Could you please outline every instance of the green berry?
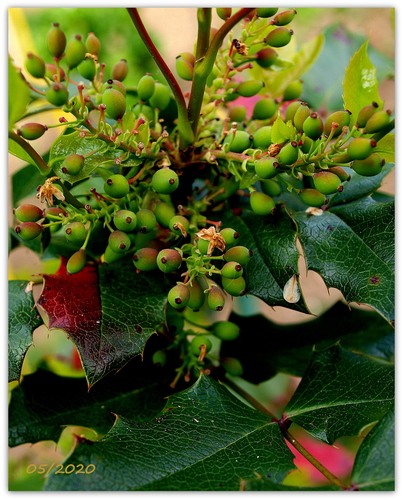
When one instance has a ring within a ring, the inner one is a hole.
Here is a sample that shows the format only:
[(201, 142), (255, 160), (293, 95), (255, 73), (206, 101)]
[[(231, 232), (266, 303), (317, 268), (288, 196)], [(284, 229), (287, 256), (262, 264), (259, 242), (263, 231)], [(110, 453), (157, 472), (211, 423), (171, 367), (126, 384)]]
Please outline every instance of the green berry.
[(201, 238), (200, 237), (197, 241), (197, 247), (201, 254), (203, 255), (207, 255), (208, 250), (209, 246), (209, 241)]
[(153, 109), (149, 106), (145, 105), (142, 102), (137, 104), (131, 109), (136, 117), (138, 117), (142, 114), (146, 119), (147, 121), (152, 122), (153, 122), (154, 118), (154, 113)]
[(299, 153), (298, 143), (296, 141), (292, 141), (288, 143), (280, 150), (279, 157), (280, 162), (286, 165), (291, 165), (295, 163), (298, 159)]
[(61, 208), (59, 207), (49, 207), (45, 209), (45, 214), (47, 217), (48, 213), (50, 215), (61, 217), (67, 217), (68, 215), (68, 213)]
[(145, 101), (149, 100), (152, 96), (154, 92), (155, 88), (155, 83), (154, 78), (149, 74), (145, 74), (139, 81), (137, 89), (138, 95), (140, 99), (140, 100)]
[(172, 218), (176, 215), (175, 212), (174, 208), (170, 205), (164, 202), (160, 202), (155, 205), (154, 212), (157, 221), (161, 226), (165, 228), (169, 228), (169, 223)]
[(213, 287), (208, 293), (207, 299), (208, 307), (214, 311), (222, 311), (224, 307), (225, 303), (225, 297), (221, 290), (217, 287)]
[(360, 137), (352, 140), (348, 146), (347, 152), (351, 159), (356, 160), (363, 160), (369, 157), (373, 151), (373, 150), (376, 145), (376, 141), (372, 139)]
[(86, 52), (86, 48), (81, 36), (82, 35), (75, 35), (73, 39), (69, 41), (66, 47), (65, 55), (65, 59), (67, 64), (70, 68), (74, 68), (78, 66), (84, 59)]
[(181, 56), (176, 57), (176, 69), (178, 76), (184, 80), (188, 81), (192, 81), (193, 77), (193, 73), (194, 69), (192, 64)]
[(229, 375), (236, 377), (241, 376), (243, 373), (243, 367), (241, 363), (237, 358), (230, 357), (226, 357), (220, 360), (221, 364)]
[(190, 298), (190, 294), (189, 290), (187, 286), (183, 284), (176, 284), (168, 293), (168, 301), (171, 306), (176, 309), (181, 309), (185, 307), (188, 303)]
[(176, 271), (181, 266), (182, 262), (182, 257), (180, 253), (176, 250), (172, 249), (164, 249), (159, 252), (157, 258), (157, 264), (159, 269), (165, 273), (170, 273)]
[(87, 52), (97, 56), (99, 54), (101, 46), (100, 40), (95, 36), (93, 32), (89, 32), (85, 44)]
[(245, 280), (242, 276), (235, 279), (231, 279), (224, 277), (222, 277), (222, 285), (225, 291), (232, 296), (242, 296), (246, 294), (246, 284)]
[(232, 14), (232, 8), (216, 8), (217, 15), (223, 20), (226, 21)]
[(136, 229), (142, 233), (148, 233), (153, 230), (157, 222), (155, 214), (151, 210), (145, 209), (141, 209), (136, 213), (137, 220), (136, 225)]
[(253, 111), (252, 118), (259, 120), (265, 120), (270, 118), (274, 116), (278, 109), (278, 105), (274, 99), (268, 98), (262, 98), (254, 105)]
[(176, 190), (179, 185), (179, 180), (178, 176), (175, 171), (169, 168), (162, 168), (155, 172), (152, 178), (151, 185), (154, 190), (158, 193), (165, 194), (169, 194)]
[(115, 230), (109, 235), (108, 242), (109, 247), (116, 253), (122, 253), (128, 250), (131, 245), (131, 241), (128, 235), (124, 232), (119, 230)]
[(294, 17), (297, 13), (298, 12), (295, 9), (289, 10), (278, 13), (273, 19), (273, 24), (277, 26), (283, 26), (289, 24), (294, 18)]
[(252, 211), (258, 215), (268, 215), (272, 213), (275, 208), (275, 203), (273, 199), (269, 196), (263, 193), (258, 191), (251, 192), (250, 200), (250, 204)]
[(352, 162), (352, 167), (354, 171), (360, 175), (365, 176), (372, 176), (376, 175), (380, 173), (385, 163), (385, 160), (381, 158), (378, 154), (372, 153), (368, 158), (361, 160), (356, 160)]
[[(53, 81), (54, 79), (53, 77), (58, 74), (57, 73), (56, 65), (55, 65), (51, 63), (46, 63), (45, 66), (46, 70), (45, 74), (49, 79)], [(64, 81), (66, 76), (64, 71), (63, 69), (59, 67), (60, 79), (62, 81)]]
[(226, 341), (235, 340), (240, 334), (240, 328), (234, 323), (230, 321), (219, 321), (212, 324), (212, 333), (217, 337), (221, 339)]
[(254, 133), (253, 138), (253, 145), (255, 148), (264, 150), (268, 148), (272, 143), (271, 136), (272, 127), (267, 125), (262, 127), (261, 127)]
[(235, 230), (231, 228), (225, 228), (220, 231), (221, 236), (224, 238), (227, 247), (233, 246), (238, 240), (240, 236), (240, 234)]
[(106, 264), (110, 264), (120, 259), (124, 254), (124, 252), (117, 252), (113, 251), (111, 247), (108, 244), (105, 249), (104, 256), (104, 261)]
[(50, 53), (54, 57), (59, 58), (63, 54), (66, 47), (66, 37), (64, 33), (59, 26), (59, 23), (53, 23), (51, 28), (47, 34), (47, 46)]
[(22, 240), (27, 241), (31, 240), (39, 236), (43, 229), (43, 227), (35, 222), (27, 221), (29, 222), (23, 222), (17, 226), (16, 225), (15, 231), (17, 235), (19, 235)]
[(279, 27), (270, 32), (265, 38), (264, 40), (266, 44), (276, 48), (285, 46), (289, 43), (294, 32), (290, 29), (283, 27)]
[(308, 117), (310, 116), (311, 112), (309, 108), (306, 103), (301, 103), (301, 105), (297, 107), (293, 118), (292, 121), (298, 132), (303, 132), (303, 124)]
[(379, 104), (374, 101), (369, 105), (363, 107), (359, 112), (357, 116), (356, 125), (356, 127), (361, 128), (365, 127), (366, 124), (370, 117), (378, 111), (379, 105)]
[(87, 260), (86, 258), (86, 254), (85, 250), (81, 249), (80, 249), (71, 256), (67, 262), (66, 267), (68, 274), (75, 274), (81, 271), (85, 266)]
[(259, 17), (266, 18), (274, 16), (277, 13), (278, 9), (279, 8), (257, 8), (257, 16)]
[(322, 135), (324, 127), (323, 122), (320, 116), (316, 112), (312, 112), (306, 119), (303, 123), (303, 131), (307, 137), (311, 138), (312, 140), (316, 140)]
[(192, 282), (187, 284), (189, 291), (190, 296), (188, 301), (187, 306), (194, 311), (198, 311), (203, 305), (205, 301), (206, 296), (203, 288), (197, 279), (193, 279)]
[(270, 67), (276, 62), (278, 55), (278, 54), (273, 48), (269, 47), (262, 49), (255, 54), (256, 59), (256, 63), (261, 67), (265, 68), (265, 69)]
[(111, 76), (112, 79), (122, 81), (125, 79), (128, 73), (129, 68), (128, 67), (127, 62), (125, 59), (121, 59), (119, 62), (115, 63), (112, 69)]
[(252, 256), (252, 251), (247, 248), (243, 246), (236, 246), (227, 250), (224, 255), (224, 260), (227, 262), (235, 261), (245, 267), (251, 258)]
[(334, 166), (336, 167), (331, 167), (326, 170), (337, 175), (342, 182), (350, 180), (351, 176), (345, 171), (343, 167), (339, 166)]
[(104, 190), (107, 195), (117, 199), (122, 198), (128, 194), (130, 190), (130, 186), (127, 180), (123, 175), (119, 174), (115, 174), (110, 177), (107, 180), (104, 184)]
[(262, 179), (269, 179), (275, 177), (278, 173), (279, 164), (276, 158), (267, 156), (265, 156), (255, 161), (255, 171), (258, 176)]
[(301, 78), (290, 83), (286, 88), (283, 94), (283, 101), (292, 101), (300, 96), (303, 90), (303, 80), (302, 82)]
[(158, 251), (153, 248), (145, 247), (138, 250), (133, 256), (133, 262), (135, 266), (138, 270), (148, 272), (146, 271), (151, 271), (157, 268), (157, 261)]
[(17, 128), (17, 134), (27, 140), (35, 140), (43, 136), (47, 129), (48, 131), (48, 126), (37, 123), (27, 123), (22, 125), (18, 130)]
[(23, 204), (14, 210), (14, 213), (19, 221), (24, 222), (36, 222), (44, 217), (44, 210), (34, 205), (28, 204)]
[(299, 146), (301, 151), (305, 154), (309, 153), (311, 149), (311, 147), (314, 142), (311, 138), (304, 136), (303, 136), (298, 143)]
[(342, 186), (340, 179), (336, 174), (326, 171), (321, 171), (313, 174), (313, 183), (315, 188), (320, 192), (325, 195), (329, 195), (341, 190)]
[(25, 65), (27, 70), (30, 74), (31, 75), (36, 78), (43, 78), (45, 74), (46, 70), (45, 62), (44, 62), (42, 58), (31, 53), (28, 53), (26, 58)]
[(85, 157), (82, 155), (76, 153), (72, 153), (72, 154), (65, 158), (65, 159), (61, 165), (61, 169), (63, 173), (71, 175), (75, 175), (79, 174), (82, 170), (84, 165)]
[(46, 98), (48, 102), (56, 106), (62, 106), (67, 102), (69, 97), (69, 93), (67, 89), (63, 84), (59, 83), (55, 83), (48, 87), (45, 93)]
[(154, 92), (152, 96), (149, 100), (150, 105), (154, 108), (157, 108), (162, 111), (166, 109), (169, 105), (171, 100), (171, 94), (170, 90), (167, 86), (160, 83), (156, 81)]
[(189, 222), (186, 218), (182, 216), (176, 215), (169, 221), (169, 227), (171, 231), (178, 235), (183, 235), (184, 237), (183, 230), (186, 234), (189, 229)]
[(111, 88), (107, 88), (102, 95), (102, 101), (106, 108), (106, 112), (109, 117), (113, 119), (117, 120), (122, 118), (126, 110), (126, 99), (124, 95), (119, 91), (115, 89)]
[(230, 143), (229, 151), (239, 153), (241, 153), (250, 147), (251, 143), (251, 138), (250, 134), (245, 131), (239, 130), (238, 129), (235, 133), (231, 133), (226, 136), (224, 143)]
[(67, 239), (70, 242), (81, 245), (85, 241), (87, 233), (85, 226), (82, 222), (74, 222), (67, 224), (64, 231)]
[(311, 188), (300, 190), (299, 195), (302, 201), (309, 206), (315, 207), (319, 207), (323, 206), (326, 202), (326, 198), (324, 194), (315, 189)]
[(212, 346), (211, 340), (205, 335), (196, 335), (192, 340), (190, 344), (190, 348), (192, 353), (197, 356), (201, 355), (202, 351), (205, 353), (207, 353), (211, 350)]
[(246, 108), (243, 106), (235, 106), (229, 109), (229, 117), (232, 123), (233, 122), (239, 122), (237, 123), (243, 122), (246, 118)]
[[(289, 104), (286, 109), (286, 113), (285, 118), (286, 118), (286, 122), (291, 121), (293, 122), (295, 114), (298, 109), (303, 103), (300, 101), (296, 101)], [(309, 116), (309, 111), (308, 114)]]
[(232, 261), (233, 262), (228, 262), (223, 266), (221, 270), (221, 274), (222, 276), (230, 279), (234, 279), (239, 277), (242, 276), (243, 272), (243, 268), (242, 267), (238, 262)]
[(263, 180), (261, 181), (261, 185), (262, 191), (266, 194), (271, 197), (274, 197), (280, 195), (281, 191), (281, 187), (279, 183), (274, 180), (269, 179), (267, 180)]
[(90, 57), (86, 57), (78, 66), (77, 68), (81, 76), (91, 81), (93, 80), (96, 74), (96, 67), (94, 59)]
[(374, 113), (368, 120), (365, 126), (364, 133), (375, 133), (380, 131), (388, 125), (390, 121), (391, 111), (387, 110), (385, 111), (381, 110)]
[(111, 88), (115, 90), (118, 90), (124, 96), (126, 96), (126, 88), (124, 84), (118, 80), (109, 79), (103, 84), (102, 89), (102, 93), (104, 93), (107, 89)]
[(152, 359), (153, 364), (162, 367), (166, 364), (167, 359), (167, 355), (165, 351), (163, 350), (158, 350), (153, 354)]
[[(333, 127), (335, 129), (334, 136), (339, 136), (342, 132), (343, 127), (349, 126), (350, 122), (351, 114), (348, 110), (342, 110), (341, 111), (337, 111), (331, 114), (326, 120), (324, 126), (324, 135), (329, 136)], [(337, 127), (334, 125), (336, 123)]]
[(116, 212), (113, 218), (114, 223), (117, 229), (124, 232), (129, 232), (133, 231), (136, 227), (137, 222), (137, 218), (135, 213), (129, 210), (122, 209)]
[(257, 94), (263, 88), (264, 84), (262, 81), (254, 80), (247, 80), (238, 85), (235, 90), (238, 95), (245, 97), (251, 97)]

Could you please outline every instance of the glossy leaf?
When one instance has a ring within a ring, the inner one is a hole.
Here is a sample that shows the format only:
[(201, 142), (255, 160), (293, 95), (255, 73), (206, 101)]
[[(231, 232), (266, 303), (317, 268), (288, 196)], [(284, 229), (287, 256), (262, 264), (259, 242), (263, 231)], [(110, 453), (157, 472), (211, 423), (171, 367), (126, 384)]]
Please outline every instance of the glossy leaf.
[(287, 416), (294, 422), (301, 426), (312, 435), (331, 445), (339, 436), (358, 435), (363, 427), (382, 418), (393, 405), (394, 393), (394, 366), (368, 357), (354, 353), (335, 345), (327, 350), (314, 352), (312, 359), (302, 380), (293, 396), (285, 409)]

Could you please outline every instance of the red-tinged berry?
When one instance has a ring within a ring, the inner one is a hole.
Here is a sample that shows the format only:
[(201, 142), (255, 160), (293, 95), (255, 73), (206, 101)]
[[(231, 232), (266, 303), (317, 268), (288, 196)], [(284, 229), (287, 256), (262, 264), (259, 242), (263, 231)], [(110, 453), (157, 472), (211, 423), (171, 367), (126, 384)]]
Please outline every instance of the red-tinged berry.
[(158, 193), (165, 194), (170, 194), (178, 188), (179, 184), (179, 180), (178, 176), (175, 171), (169, 168), (162, 168), (155, 172), (152, 178), (151, 183), (152, 188)]
[(94, 59), (91, 57), (86, 57), (83, 61), (79, 63), (77, 68), (81, 76), (91, 81), (93, 80), (96, 74), (96, 67)]
[(27, 241), (34, 239), (40, 235), (44, 227), (34, 222), (23, 222), (17, 226), (16, 225), (15, 232), (22, 240)]
[(172, 218), (176, 215), (175, 210), (172, 205), (164, 202), (158, 202), (154, 208), (154, 213), (157, 221), (161, 226), (165, 228), (169, 228), (169, 223)]
[(116, 253), (121, 253), (125, 252), (129, 249), (131, 245), (131, 241), (128, 235), (124, 232), (119, 230), (115, 230), (109, 235), (108, 242), (109, 247)]
[(356, 125), (357, 128), (364, 128), (369, 118), (379, 110), (379, 104), (374, 101), (372, 103), (368, 105), (363, 107), (359, 112), (357, 116)]
[(262, 179), (269, 179), (275, 177), (279, 172), (278, 168), (280, 166), (276, 158), (267, 156), (265, 156), (255, 161), (255, 171), (258, 176)]
[(133, 261), (134, 265), (138, 270), (147, 272), (158, 268), (157, 263), (158, 250), (149, 247), (145, 247), (138, 250), (133, 256)]
[(128, 194), (130, 190), (130, 186), (127, 180), (123, 175), (119, 174), (115, 174), (110, 177), (107, 180), (104, 184), (104, 190), (107, 195), (117, 199), (122, 198)]
[(62, 217), (67, 217), (68, 215), (68, 213), (66, 211), (59, 207), (49, 207), (45, 209), (45, 216), (49, 215), (53, 216)]
[(17, 128), (17, 134), (27, 140), (35, 140), (43, 136), (48, 129), (47, 125), (43, 125), (38, 123), (27, 123), (22, 125), (18, 130)]
[(352, 140), (348, 146), (347, 151), (348, 155), (354, 160), (363, 160), (367, 158), (372, 154), (373, 150), (376, 145), (376, 141), (372, 139), (360, 137)]
[(93, 55), (94, 55), (98, 56), (101, 48), (101, 44), (99, 39), (97, 38), (93, 32), (89, 32), (87, 38), (85, 42), (86, 50)]
[(259, 17), (266, 18), (274, 16), (277, 13), (278, 9), (279, 8), (257, 8), (257, 16)]
[(242, 276), (235, 279), (231, 279), (223, 277), (222, 278), (222, 284), (223, 288), (226, 292), (232, 296), (242, 296), (246, 294), (246, 284), (245, 280)]
[(272, 48), (271, 47), (267, 47), (267, 48), (262, 49), (255, 54), (256, 58), (256, 62), (260, 67), (267, 68), (271, 67), (276, 61), (278, 57), (278, 53)]
[(69, 97), (69, 93), (66, 87), (61, 83), (55, 83), (48, 87), (45, 93), (46, 98), (48, 102), (56, 106), (62, 106), (67, 102)]
[(157, 221), (155, 214), (151, 210), (145, 209), (140, 209), (136, 214), (137, 220), (136, 225), (136, 229), (142, 233), (148, 233), (154, 229), (156, 225)]
[(152, 96), (149, 100), (150, 105), (154, 108), (157, 108), (162, 111), (166, 109), (169, 105), (171, 100), (171, 94), (170, 90), (167, 86), (160, 83), (156, 81), (154, 92)]
[(364, 133), (368, 134), (371, 133), (375, 133), (380, 131), (386, 127), (390, 122), (391, 110), (382, 110), (374, 113), (368, 120), (365, 126)]
[(208, 293), (207, 300), (208, 305), (211, 310), (216, 311), (222, 311), (224, 307), (225, 303), (225, 297), (221, 290), (217, 287), (213, 287)]
[(316, 112), (312, 112), (306, 119), (303, 123), (303, 131), (306, 135), (308, 137), (315, 141), (317, 139), (322, 135), (324, 127), (323, 122), (320, 116)]
[(300, 190), (299, 195), (302, 201), (309, 206), (315, 207), (319, 207), (323, 206), (326, 202), (326, 196), (322, 193), (320, 192), (316, 189), (310, 188)]
[(192, 64), (181, 56), (176, 57), (176, 70), (179, 77), (186, 81), (192, 81), (194, 68)]
[[(45, 65), (46, 71), (45, 76), (49, 78), (49, 79), (53, 81), (57, 76), (57, 69), (55, 64), (50, 63), (46, 63)], [(59, 67), (59, 69), (60, 81), (64, 81), (66, 76), (64, 71), (63, 69)]]
[(154, 78), (149, 74), (145, 74), (139, 81), (137, 89), (138, 95), (141, 101), (148, 101), (152, 96), (154, 92), (155, 88), (155, 83)]
[(15, 209), (14, 208), (14, 213), (18, 220), (22, 222), (36, 222), (44, 217), (44, 210), (34, 205), (28, 204), (24, 204)]
[(242, 266), (238, 263), (234, 261), (230, 262), (225, 263), (221, 270), (221, 274), (222, 276), (230, 279), (234, 279), (239, 277), (243, 275), (243, 270)]
[(351, 117), (351, 113), (346, 110), (340, 110), (342, 111), (337, 111), (333, 113), (325, 120), (324, 127), (324, 135), (329, 136), (333, 128), (334, 130), (334, 136), (339, 136), (342, 132), (343, 127), (349, 126)]
[(252, 138), (250, 134), (245, 131), (241, 130), (237, 130), (235, 133), (231, 133), (227, 135), (224, 141), (224, 144), (229, 143), (229, 151), (239, 153), (241, 153), (250, 147)]
[(47, 46), (50, 53), (54, 57), (59, 58), (63, 54), (66, 47), (66, 37), (59, 25), (59, 23), (53, 23), (51, 28), (47, 34)]
[(84, 59), (86, 52), (86, 48), (81, 36), (82, 35), (75, 35), (74, 38), (69, 41), (66, 47), (65, 55), (65, 59), (67, 64), (70, 68), (74, 68), (78, 66)]
[(227, 250), (224, 254), (224, 260), (227, 262), (235, 261), (245, 267), (250, 260), (253, 254), (251, 250), (246, 247), (242, 246), (236, 246)]
[(267, 215), (272, 214), (276, 204), (274, 200), (269, 196), (264, 193), (257, 191), (251, 192), (250, 200), (250, 204), (252, 211), (258, 215)]
[(64, 230), (67, 240), (75, 244), (81, 245), (85, 241), (87, 233), (85, 226), (82, 222), (73, 222), (67, 224)]
[(286, 165), (291, 165), (295, 163), (298, 159), (299, 153), (298, 143), (296, 141), (292, 141), (288, 143), (287, 143), (281, 150), (278, 156), (280, 162)]
[(262, 81), (254, 80), (247, 80), (238, 85), (235, 90), (237, 94), (243, 97), (251, 97), (259, 93), (259, 91), (263, 88), (264, 84)]
[(42, 58), (38, 56), (28, 52), (27, 57), (25, 62), (25, 66), (30, 75), (36, 78), (43, 78), (46, 72), (46, 68), (45, 63)]
[(164, 249), (159, 252), (157, 258), (157, 265), (160, 270), (165, 273), (171, 273), (177, 270), (181, 266), (182, 262), (182, 257), (180, 253), (176, 250), (172, 249)]
[(129, 69), (127, 62), (125, 59), (121, 59), (119, 62), (115, 63), (112, 69), (111, 76), (111, 78), (116, 80), (123, 81), (126, 77), (128, 73)]
[(238, 325), (230, 321), (219, 321), (212, 324), (212, 333), (217, 337), (225, 341), (229, 341), (234, 340), (239, 337), (240, 333), (240, 329)]
[(278, 105), (274, 99), (268, 98), (263, 98), (257, 101), (253, 109), (252, 118), (258, 120), (265, 120), (273, 117), (276, 113), (278, 109)]
[(74, 274), (78, 273), (85, 267), (87, 260), (86, 254), (85, 250), (81, 249), (80, 249), (71, 256), (68, 260), (66, 265), (66, 269), (69, 275), (70, 274)]
[(368, 158), (361, 160), (357, 160), (353, 161), (351, 165), (354, 171), (360, 175), (365, 176), (372, 176), (377, 175), (381, 172), (383, 167), (385, 163), (385, 160), (381, 158), (378, 154), (372, 153)]
[(203, 305), (205, 301), (206, 295), (203, 288), (197, 279), (195, 279), (190, 282), (187, 285), (190, 294), (189, 299), (187, 306), (194, 311), (198, 311)]
[(125, 232), (129, 232), (133, 231), (136, 227), (137, 223), (137, 217), (135, 213), (129, 210), (121, 209), (114, 214), (113, 220), (115, 225), (118, 230)]
[(342, 185), (339, 177), (335, 174), (326, 170), (327, 171), (322, 171), (318, 172), (313, 175), (313, 183), (315, 188), (320, 192), (325, 195), (329, 195), (337, 192), (341, 190)]
[(232, 14), (232, 8), (216, 8), (217, 15), (223, 20), (226, 21)]
[(229, 109), (229, 117), (232, 123), (233, 122), (238, 122), (238, 123), (242, 122), (246, 119), (247, 113), (246, 109), (245, 107), (240, 105), (241, 106), (235, 106)]
[(111, 88), (107, 88), (102, 95), (102, 102), (106, 107), (106, 112), (109, 117), (113, 119), (117, 120), (122, 118), (126, 110), (126, 99), (124, 95), (119, 91), (115, 89)]
[(220, 360), (221, 364), (229, 375), (236, 377), (242, 376), (243, 372), (243, 367), (241, 363), (237, 358), (230, 357), (226, 357)]
[(62, 172), (73, 176), (78, 175), (82, 170), (84, 165), (85, 157), (82, 155), (76, 153), (72, 153), (72, 154), (65, 158), (65, 159), (61, 165)]
[(271, 137), (272, 127), (268, 125), (261, 127), (254, 133), (253, 138), (253, 146), (258, 149), (266, 150), (272, 143)]
[(298, 12), (294, 9), (290, 9), (292, 10), (287, 10), (279, 13), (274, 16), (273, 20), (273, 24), (277, 26), (284, 26), (292, 22), (292, 21), (297, 13)]
[(124, 96), (126, 96), (126, 88), (124, 84), (118, 80), (109, 79), (103, 84), (102, 89), (102, 93), (104, 93), (107, 89), (111, 88), (115, 90), (118, 90)]
[(190, 344), (190, 348), (192, 353), (197, 356), (199, 356), (203, 353), (204, 355), (210, 351), (212, 347), (212, 343), (208, 336), (204, 335), (196, 335), (192, 340)]
[(277, 48), (285, 46), (289, 43), (294, 32), (290, 29), (283, 27), (279, 27), (270, 32), (265, 38), (264, 40), (266, 44)]
[(350, 180), (351, 176), (345, 171), (343, 167), (339, 166), (334, 166), (336, 167), (329, 167), (327, 170), (327, 171), (337, 175), (342, 182), (344, 182)]
[(181, 309), (185, 307), (188, 303), (190, 298), (190, 294), (189, 290), (187, 286), (183, 284), (176, 284), (168, 293), (168, 301), (171, 306), (176, 309)]

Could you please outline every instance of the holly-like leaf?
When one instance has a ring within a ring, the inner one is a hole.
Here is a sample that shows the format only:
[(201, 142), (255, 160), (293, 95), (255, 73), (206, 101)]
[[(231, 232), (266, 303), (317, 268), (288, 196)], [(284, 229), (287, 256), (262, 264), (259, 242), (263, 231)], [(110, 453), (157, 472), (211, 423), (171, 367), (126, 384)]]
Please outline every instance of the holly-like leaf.
[(393, 407), (376, 425), (365, 438), (360, 447), (357, 454), (353, 469), (352, 478), (353, 483), (357, 486), (360, 491), (394, 491), (395, 487), (395, 461), (394, 457), (395, 453), (395, 413)]
[(241, 234), (239, 244), (244, 246), (253, 252), (253, 256), (245, 268), (245, 274), (247, 285), (247, 292), (258, 297), (271, 306), (279, 305), (299, 310), (303, 312), (309, 312), (303, 298), (303, 297), (295, 304), (284, 301), (283, 290), (287, 282), (293, 275), (298, 274), (298, 264), (299, 252), (296, 246), (296, 236), (292, 221), (284, 212), (280, 211), (275, 215), (261, 216), (254, 214), (245, 215), (242, 219), (226, 212), (221, 219), (224, 227), (231, 227)]
[(378, 256), (354, 230), (333, 213), (324, 211), (320, 216), (312, 216), (302, 212), (293, 213), (293, 218), (297, 226), (298, 236), (303, 247), (308, 269), (315, 271), (320, 274), (327, 286), (336, 288), (341, 291), (348, 302), (355, 302), (368, 305), (376, 310), (390, 322), (394, 322), (394, 275), (388, 264)]
[(103, 439), (97, 442), (80, 439), (74, 451), (66, 462), (70, 464), (92, 464), (96, 467), (92, 474), (52, 474), (48, 477), (46, 491), (127, 491), (131, 490), (152, 491), (235, 491), (240, 489), (240, 480), (245, 477), (253, 477), (257, 474), (271, 477), (273, 482), (280, 483), (289, 471), (295, 468), (292, 454), (285, 443), (278, 425), (266, 415), (250, 408), (241, 402), (224, 387), (202, 374), (198, 381), (190, 388), (169, 398), (165, 407), (154, 419), (144, 423), (118, 416), (114, 426)]
[(351, 119), (350, 123), (355, 124), (359, 112), (363, 107), (374, 102), (378, 103), (381, 109), (383, 106), (383, 102), (380, 97), (378, 89), (378, 81), (376, 77), (376, 68), (372, 63), (367, 53), (368, 47), (368, 41), (366, 41), (354, 55), (351, 59), (349, 65), (346, 70), (345, 77), (343, 84), (343, 96), (345, 109), (348, 109), (351, 113)]
[(32, 334), (34, 330), (42, 324), (42, 320), (35, 306), (32, 294), (32, 285), (29, 281), (15, 280), (8, 283), (8, 298), (9, 302), (8, 323), (9, 328), (8, 347), (8, 381), (20, 380), (21, 369), (26, 353), (32, 342)]
[(8, 94), (8, 126), (10, 130), (16, 122), (22, 118), (31, 99), (29, 89), (21, 73), (14, 65), (10, 56), (8, 56), (8, 87), (10, 91)]
[(164, 320), (164, 311), (168, 287), (161, 278), (160, 273), (137, 274), (133, 265), (130, 261), (121, 260), (116, 263), (99, 267), (99, 274), (94, 266), (86, 266), (79, 274), (68, 275), (63, 265), (56, 275), (44, 275), (45, 286), (37, 304), (47, 312), (49, 320), (49, 329), (63, 329), (76, 345), (80, 353), (87, 379), (90, 387), (109, 372), (119, 370), (132, 358), (142, 353), (146, 342), (155, 331), (156, 325)]
[(387, 134), (378, 141), (373, 151), (375, 153), (376, 153), (388, 163), (395, 163), (395, 134)]
[(375, 312), (353, 309), (339, 302), (322, 315), (310, 321), (291, 325), (279, 325), (260, 315), (244, 317), (232, 314), (229, 319), (239, 326), (241, 333), (238, 338), (229, 342), (223, 342), (220, 351), (221, 357), (235, 357), (241, 362), (243, 369), (242, 377), (252, 383), (258, 384), (270, 378), (280, 372), (284, 372), (295, 376), (302, 377), (308, 365), (315, 345), (321, 348), (325, 348), (338, 342), (344, 347), (349, 350), (377, 357), (386, 361), (392, 361), (394, 354), (394, 330), (384, 319)]
[(393, 365), (362, 355), (354, 353), (336, 345), (327, 350), (314, 353), (309, 366), (296, 391), (285, 409), (287, 416), (314, 436), (329, 444), (333, 443), (338, 437), (350, 435), (358, 435), (363, 427), (382, 418), (393, 405), (394, 395), (394, 369)]

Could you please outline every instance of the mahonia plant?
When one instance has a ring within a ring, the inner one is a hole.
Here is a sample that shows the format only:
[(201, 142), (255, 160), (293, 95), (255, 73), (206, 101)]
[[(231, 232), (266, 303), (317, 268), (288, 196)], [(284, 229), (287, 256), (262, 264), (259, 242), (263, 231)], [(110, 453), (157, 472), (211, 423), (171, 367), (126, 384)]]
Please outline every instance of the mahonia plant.
[[(165, 80), (146, 72), (135, 86), (124, 84), (131, 70), (126, 59), (118, 59), (110, 70), (102, 61), (102, 46), (95, 33), (77, 34), (68, 40), (61, 23), (54, 22), (46, 35), (49, 59), (28, 52), (23, 70), (12, 69), (20, 86), (29, 89), (29, 99), (43, 99), (45, 107), (60, 110), (59, 124), (37, 123), (34, 112), (25, 112), (30, 121), (10, 127), (9, 140), (37, 167), (43, 180), (37, 188), (38, 204), (22, 203), (14, 207), (13, 240), (43, 254), (52, 250), (63, 257), (57, 275), (43, 275), (44, 289), (35, 306), (47, 314), (49, 328), (62, 328), (76, 344), (89, 386), (124, 367), (132, 357), (150, 358), (155, 375), (171, 373), (170, 388), (194, 401), (205, 389), (210, 396), (224, 389), (208, 386), (219, 378), (253, 402), (233, 381), (238, 376), (257, 384), (283, 369), (277, 361), (255, 378), (253, 356), (259, 364), (259, 334), (251, 334), (249, 353), (246, 340), (250, 332), (235, 313), (229, 314), (238, 297), (258, 297), (271, 306), (282, 306), (309, 314), (299, 283), (297, 236), (302, 244), (308, 267), (322, 275), (327, 286), (341, 289), (348, 302), (366, 303), (392, 324), (390, 267), (383, 262), (381, 243), (355, 226), (372, 224), (367, 233), (378, 230), (376, 222), (368, 222), (360, 199), (368, 210), (375, 210), (368, 200), (390, 168), (390, 153), (385, 145), (394, 127), (393, 112), (385, 107), (376, 91), (368, 97), (345, 96), (345, 108), (331, 112), (315, 109), (301, 98), (305, 87), (300, 75), (292, 77), (280, 95), (274, 92), (266, 75), (275, 75), (292, 64), (282, 57), (282, 49), (293, 40), (295, 9), (261, 8), (215, 8), (221, 24), (215, 29), (211, 27), (212, 8), (197, 8), (198, 37), (194, 47), (178, 54), (170, 69), (148, 34), (137, 9), (129, 8), (128, 13)], [(277, 489), (292, 466), (281, 464), (279, 473), (270, 475), (268, 466), (251, 465), (249, 475), (234, 469), (235, 484), (223, 482), (223, 489)], [(310, 430), (295, 397), (282, 417), (272, 417), (282, 436), (308, 456), (287, 430), (293, 420)], [(45, 158), (36, 153), (35, 142), (57, 126), (63, 129)], [(337, 489), (360, 489), (361, 479), (346, 485), (320, 464), (308, 457)], [(390, 408), (385, 402), (354, 426), (352, 434), (372, 421), (381, 420)], [(310, 366), (290, 372), (301, 377), (306, 369), (313, 373), (323, 354), (313, 350)], [(334, 359), (357, 355), (338, 344), (332, 347)], [(93, 284), (100, 287), (101, 306), (89, 300)], [(67, 483), (57, 483), (57, 476), (49, 475), (49, 489), (68, 489)], [(62, 318), (58, 294), (67, 293), (66, 318)], [(375, 259), (363, 265), (349, 262), (351, 250), (360, 259)], [(314, 334), (309, 345), (335, 337)], [(129, 486), (123, 478), (124, 489), (144, 488), (139, 482)], [(127, 312), (118, 318), (121, 300), (127, 304)], [(12, 380), (20, 379), (22, 360), (14, 372)], [(155, 489), (170, 489), (161, 478)], [(228, 399), (228, 413), (239, 403)], [(168, 410), (182, 407), (170, 399)], [(182, 83), (191, 82), (187, 94), (182, 89)], [(199, 489), (221, 489), (216, 483)], [(362, 366), (363, 373), (372, 372), (369, 365)], [(347, 430), (341, 424), (336, 438)], [(198, 424), (197, 413), (189, 413)]]

